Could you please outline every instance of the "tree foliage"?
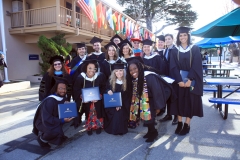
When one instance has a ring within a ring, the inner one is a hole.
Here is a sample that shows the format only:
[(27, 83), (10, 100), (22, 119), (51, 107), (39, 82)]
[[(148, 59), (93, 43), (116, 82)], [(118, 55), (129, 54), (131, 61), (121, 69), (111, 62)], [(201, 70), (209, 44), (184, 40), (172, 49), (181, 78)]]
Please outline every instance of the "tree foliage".
[(38, 46), (42, 51), (42, 52), (40, 55), (42, 62), (39, 62), (39, 64), (41, 68), (41, 73), (43, 74), (47, 71), (50, 66), (49, 62), (50, 58), (56, 55), (60, 55), (64, 56), (64, 57), (68, 55), (72, 49), (72, 46), (68, 43), (66, 43), (66, 39), (63, 37), (66, 35), (62, 34), (59, 34), (49, 39), (42, 35), (39, 37)]
[(152, 24), (156, 22), (162, 21), (165, 22), (165, 26), (164, 24), (157, 32), (159, 32), (167, 26), (171, 25), (175, 25), (177, 24), (180, 26), (191, 26), (197, 19), (197, 13), (191, 10), (191, 4), (189, 4), (189, 0), (117, 0), (117, 1), (120, 5), (125, 7), (125, 8), (124, 12), (132, 18), (139, 22), (146, 23), (148, 29), (152, 31)]

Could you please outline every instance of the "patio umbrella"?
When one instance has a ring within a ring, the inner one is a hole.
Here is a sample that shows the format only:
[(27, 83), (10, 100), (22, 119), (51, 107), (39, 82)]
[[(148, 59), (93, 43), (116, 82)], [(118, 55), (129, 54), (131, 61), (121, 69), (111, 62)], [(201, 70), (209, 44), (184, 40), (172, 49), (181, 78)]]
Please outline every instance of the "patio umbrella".
[(218, 38), (230, 36), (240, 36), (240, 7), (237, 8), (225, 15), (212, 22), (201, 28), (191, 33), (193, 36), (197, 36), (207, 38)]
[[(215, 48), (218, 46), (220, 46), (220, 69), (221, 67), (221, 63), (222, 49), (223, 45), (229, 44), (232, 43), (240, 42), (240, 36), (235, 36), (237, 37), (228, 36), (230, 37), (218, 38), (205, 38), (202, 40), (196, 43), (195, 45), (197, 45), (202, 48), (209, 48), (211, 47), (209, 46), (213, 46), (210, 48)], [(216, 47), (214, 47), (215, 45)]]

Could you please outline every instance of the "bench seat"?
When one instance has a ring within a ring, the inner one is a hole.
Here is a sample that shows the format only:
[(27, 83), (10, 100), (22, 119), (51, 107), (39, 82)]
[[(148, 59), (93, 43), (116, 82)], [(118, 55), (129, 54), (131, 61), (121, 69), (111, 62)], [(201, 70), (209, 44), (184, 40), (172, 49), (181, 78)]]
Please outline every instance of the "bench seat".
[[(213, 97), (216, 98), (216, 96), (217, 88), (203, 88), (203, 91), (208, 92), (213, 92)], [(222, 89), (222, 92), (229, 92), (229, 93), (234, 91), (236, 89), (232, 89), (228, 88), (226, 89)], [(240, 93), (240, 90), (238, 90), (234, 92), (239, 93)]]
[(226, 120), (228, 116), (228, 106), (229, 104), (240, 105), (240, 99), (236, 99), (224, 98), (211, 98), (210, 97), (209, 102), (214, 103), (221, 104), (225, 104), (225, 110), (223, 113), (222, 108), (219, 108), (219, 110), (223, 118), (224, 119)]

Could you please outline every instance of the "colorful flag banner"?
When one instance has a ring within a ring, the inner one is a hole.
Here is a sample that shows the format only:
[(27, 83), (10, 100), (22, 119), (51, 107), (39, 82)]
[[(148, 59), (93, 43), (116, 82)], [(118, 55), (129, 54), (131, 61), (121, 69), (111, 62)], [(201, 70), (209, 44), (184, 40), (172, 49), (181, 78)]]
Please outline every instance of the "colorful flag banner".
[(100, 2), (97, 6), (96, 10), (97, 9), (98, 25), (98, 28), (101, 28), (102, 24), (103, 13), (102, 10), (102, 3)]
[(106, 13), (106, 17), (111, 29), (115, 30), (114, 29), (114, 28), (112, 16), (112, 8), (109, 8)]
[(95, 0), (89, 0), (89, 5), (92, 11), (94, 21), (97, 22), (98, 20), (97, 16), (96, 5)]
[(77, 1), (80, 7), (89, 19), (90, 19), (91, 23), (94, 23), (93, 15), (92, 14), (90, 7), (88, 6), (89, 0), (79, 0)]

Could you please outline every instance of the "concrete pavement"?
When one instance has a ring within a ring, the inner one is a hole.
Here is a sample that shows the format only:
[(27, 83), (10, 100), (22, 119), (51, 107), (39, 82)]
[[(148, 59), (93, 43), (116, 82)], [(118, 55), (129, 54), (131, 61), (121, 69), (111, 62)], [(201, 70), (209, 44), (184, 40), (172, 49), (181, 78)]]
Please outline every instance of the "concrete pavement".
[[(229, 115), (227, 120), (223, 120), (218, 111), (208, 100), (212, 95), (212, 93), (204, 93), (203, 100), (204, 114), (204, 118), (193, 117), (191, 124), (191, 129), (189, 134), (185, 136), (178, 136), (174, 134), (176, 126), (172, 126), (171, 122), (158, 123), (156, 127), (159, 133), (158, 139), (153, 143), (146, 143), (142, 136), (146, 133), (147, 129), (141, 125), (135, 129), (130, 129), (126, 135), (120, 136), (109, 135), (105, 131), (98, 135), (94, 134), (90, 137), (84, 131), (84, 127), (82, 126), (75, 130), (69, 123), (64, 125), (64, 130), (69, 140), (60, 146), (54, 146), (50, 149), (43, 149), (38, 146), (36, 139), (37, 137), (31, 133), (32, 127), (32, 121), (38, 101), (38, 85), (34, 85), (29, 89), (0, 95), (0, 159), (9, 159), (13, 160), (18, 159), (75, 159), (85, 160), (92, 159), (139, 159), (137, 160), (146, 159), (195, 159), (240, 159), (240, 116), (233, 110), (240, 107), (236, 105), (229, 105)], [(240, 98), (239, 92), (230, 96), (233, 98)], [(231, 75), (240, 73), (237, 67), (236, 73), (232, 72)]]

